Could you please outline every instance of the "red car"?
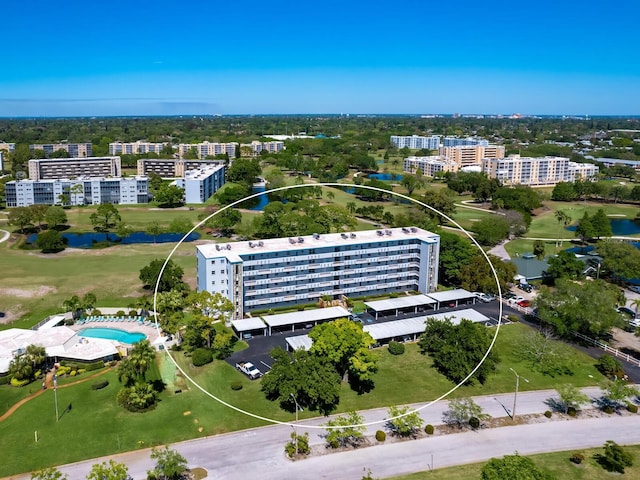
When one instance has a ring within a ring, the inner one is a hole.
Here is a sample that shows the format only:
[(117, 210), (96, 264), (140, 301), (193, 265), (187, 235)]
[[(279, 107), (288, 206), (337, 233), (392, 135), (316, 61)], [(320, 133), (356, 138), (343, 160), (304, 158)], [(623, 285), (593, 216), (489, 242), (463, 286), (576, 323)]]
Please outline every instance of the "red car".
[(530, 307), (531, 303), (531, 301), (529, 300), (522, 300), (518, 302), (517, 301), (517, 305), (521, 306), (522, 307)]

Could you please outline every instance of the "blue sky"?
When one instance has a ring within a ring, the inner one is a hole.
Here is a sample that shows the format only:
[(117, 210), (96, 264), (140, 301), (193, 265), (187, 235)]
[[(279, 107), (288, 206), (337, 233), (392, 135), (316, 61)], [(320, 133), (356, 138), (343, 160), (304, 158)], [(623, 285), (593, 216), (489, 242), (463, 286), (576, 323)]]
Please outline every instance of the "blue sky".
[(3, 52), (0, 73), (0, 116), (23, 116), (332, 113), (500, 113), (602, 115), (640, 115), (640, 65), (636, 24), (640, 14), (640, 0), (623, 0), (610, 4), (590, 0), (486, 1), (435, 2), (430, 0), (325, 0), (320, 2), (233, 0), (110, 0), (105, 2), (70, 0), (3, 0)]

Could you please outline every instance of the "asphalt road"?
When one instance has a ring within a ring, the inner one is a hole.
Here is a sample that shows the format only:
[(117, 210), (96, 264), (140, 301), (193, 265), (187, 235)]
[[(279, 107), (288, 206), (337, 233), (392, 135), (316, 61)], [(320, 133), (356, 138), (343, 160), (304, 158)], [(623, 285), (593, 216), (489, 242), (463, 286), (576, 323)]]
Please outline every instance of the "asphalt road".
[[(541, 423), (430, 437), (417, 440), (382, 444), (347, 452), (316, 456), (294, 462), (286, 459), (283, 450), (293, 427), (288, 425), (276, 425), (178, 443), (171, 446), (187, 458), (190, 467), (204, 467), (209, 473), (209, 477), (219, 479), (237, 479), (258, 478), (266, 480), (294, 479), (298, 480), (335, 479), (360, 479), (365, 468), (370, 469), (375, 477), (385, 477), (430, 469), (432, 465), (438, 468), (460, 464), (484, 461), (492, 457), (518, 452), (524, 455), (552, 451), (596, 447), (611, 439), (621, 444), (640, 444), (640, 415), (564, 421), (545, 421)], [(557, 395), (554, 390), (519, 392), (517, 403), (517, 414), (539, 413), (549, 409), (548, 402)], [(145, 479), (147, 470), (153, 468), (148, 449), (109, 457), (127, 465), (134, 480)], [(514, 394), (502, 394), (474, 398), (493, 417), (504, 417), (513, 408)], [(73, 480), (85, 478), (92, 465), (108, 458), (103, 458), (58, 467)], [(422, 410), (421, 414), (426, 423), (441, 424), (442, 413), (447, 409), (447, 401), (441, 401)], [(297, 432), (308, 431), (311, 445), (322, 445), (324, 429), (311, 429), (297, 426)], [(368, 422), (383, 420), (386, 416), (386, 408), (362, 412)], [(318, 425), (327, 421), (327, 417), (303, 421), (300, 425)], [(586, 388), (584, 392), (593, 398), (599, 396), (599, 388)], [(379, 424), (368, 426), (369, 434), (383, 427)], [(20, 475), (12, 479), (28, 479), (29, 475)]]

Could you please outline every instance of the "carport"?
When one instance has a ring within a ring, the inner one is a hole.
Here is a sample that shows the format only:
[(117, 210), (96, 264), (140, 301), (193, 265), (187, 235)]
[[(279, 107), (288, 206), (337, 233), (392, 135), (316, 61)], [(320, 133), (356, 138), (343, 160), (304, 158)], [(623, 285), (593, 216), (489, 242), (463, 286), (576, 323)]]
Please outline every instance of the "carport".
[(443, 304), (446, 305), (453, 304), (452, 307), (456, 307), (461, 305), (474, 304), (476, 303), (477, 297), (472, 293), (463, 289), (455, 289), (453, 290), (430, 293), (426, 295), (436, 302), (436, 309), (439, 310)]
[(430, 309), (435, 309), (436, 300), (422, 294), (417, 295), (381, 300), (368, 302), (364, 302), (368, 313), (372, 315), (377, 320), (379, 315), (385, 312), (393, 312), (396, 317), (401, 313), (416, 313)]
[(287, 337), (285, 338), (287, 351), (292, 351), (301, 349), (304, 350), (309, 350), (313, 343), (311, 339), (308, 335), (299, 335), (301, 336)]
[(275, 315), (265, 316), (261, 317), (264, 322), (268, 327), (268, 335), (289, 330), (293, 332), (297, 327), (301, 329), (311, 328), (319, 323), (330, 321), (340, 318), (347, 318), (352, 315), (346, 308), (337, 306), (306, 311), (299, 311)]
[(248, 318), (246, 319), (232, 320), (231, 324), (236, 335), (241, 339), (248, 339), (255, 335), (260, 335), (267, 336), (267, 327), (261, 318)]

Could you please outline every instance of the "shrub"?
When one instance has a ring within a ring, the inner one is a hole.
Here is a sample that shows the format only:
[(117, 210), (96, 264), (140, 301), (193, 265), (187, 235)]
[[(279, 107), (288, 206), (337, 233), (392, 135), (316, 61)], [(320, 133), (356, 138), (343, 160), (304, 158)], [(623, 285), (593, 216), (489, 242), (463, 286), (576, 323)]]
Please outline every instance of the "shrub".
[(213, 355), (211, 350), (206, 348), (196, 348), (192, 353), (191, 359), (194, 366), (201, 366), (213, 362)]
[(577, 415), (577, 411), (575, 407), (570, 406), (570, 407), (567, 408), (567, 414), (571, 417), (576, 417)]
[(4, 376), (0, 376), (0, 385), (6, 385), (10, 383), (11, 379), (12, 378), (7, 375), (2, 375)]
[(544, 412), (544, 416), (547, 418), (551, 418), (552, 416), (552, 412), (549, 410), (548, 410)]
[(512, 315), (508, 315), (507, 318), (510, 322), (514, 322), (514, 323), (519, 321), (519, 317), (517, 315), (511, 314)]
[(479, 428), (480, 424), (480, 421), (478, 417), (475, 417), (473, 416), (469, 418), (469, 424), (472, 429), (476, 429)]
[(622, 365), (619, 360), (609, 355), (603, 354), (605, 355), (600, 356), (595, 366), (604, 376), (611, 377), (616, 376), (621, 379), (624, 375), (624, 372), (622, 368)]
[(390, 298), (398, 298), (398, 294), (397, 292), (394, 292), (390, 293)]
[(390, 354), (396, 355), (400, 355), (404, 353), (405, 351), (405, 346), (402, 342), (391, 341), (388, 346), (388, 350)]
[(241, 390), (243, 387), (242, 383), (238, 381), (235, 381), (231, 383), (231, 389), (235, 391)]
[(297, 450), (299, 455), (308, 455), (310, 451), (308, 436), (308, 432), (302, 435), (296, 435), (295, 433), (291, 433), (291, 441), (285, 444), (285, 451), (289, 458), (294, 458)]
[(614, 410), (612, 406), (611, 405), (607, 405), (603, 407), (603, 412), (609, 414), (613, 414), (614, 412)]
[(128, 316), (133, 317), (133, 316), (137, 316), (138, 314), (139, 313), (135, 310), (131, 310), (128, 312)]
[(115, 316), (120, 317), (126, 316), (125, 315), (125, 314), (124, 310), (118, 310), (115, 315)]
[(632, 413), (637, 413), (638, 411), (638, 406), (634, 404), (630, 403), (627, 403), (627, 410)]
[(604, 454), (596, 454), (596, 461), (604, 468), (608, 471), (623, 474), (625, 473), (625, 467), (629, 467), (633, 465), (633, 456), (622, 447), (615, 442), (610, 440), (604, 443)]
[(384, 431), (380, 430), (379, 430), (377, 431), (376, 432), (375, 437), (378, 442), (384, 442), (386, 439), (386, 434)]
[(22, 387), (28, 384), (30, 379), (18, 380), (14, 377), (10, 379), (10, 384), (15, 387)]
[(573, 453), (570, 458), (570, 461), (575, 464), (581, 464), (584, 459), (584, 455), (578, 452), (574, 453)]
[(91, 313), (92, 315), (97, 316), (102, 315), (102, 312), (101, 311), (97, 309), (93, 309)]
[(93, 391), (94, 390), (99, 390), (104, 388), (108, 386), (109, 385), (109, 381), (107, 380), (102, 380), (100, 381), (94, 382), (91, 387)]
[(71, 375), (72, 377), (76, 375), (77, 371), (76, 370), (72, 370), (70, 373), (70, 377)]
[(81, 369), (83, 368), (77, 370), (78, 375), (79, 374), (82, 374), (86, 372), (86, 369)]
[(428, 423), (425, 427), (425, 433), (429, 435), (431, 435), (434, 433), (434, 429), (433, 425), (429, 424)]

